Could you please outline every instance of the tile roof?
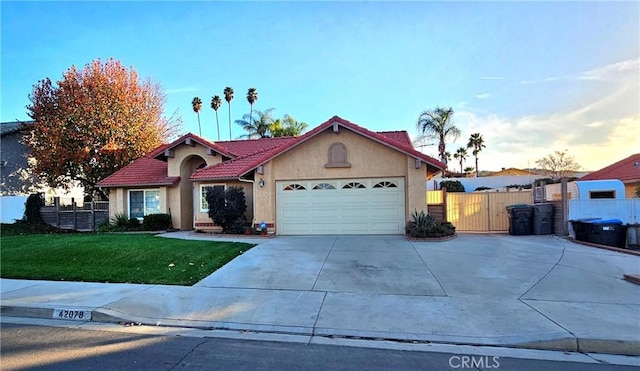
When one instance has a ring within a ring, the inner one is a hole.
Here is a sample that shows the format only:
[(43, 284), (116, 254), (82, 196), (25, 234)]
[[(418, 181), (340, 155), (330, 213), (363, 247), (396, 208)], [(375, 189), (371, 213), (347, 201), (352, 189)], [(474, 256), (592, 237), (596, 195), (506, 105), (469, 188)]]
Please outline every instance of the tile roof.
[(215, 143), (208, 140), (192, 133), (188, 133), (170, 143), (162, 145), (157, 148), (147, 155), (147, 157), (156, 158), (163, 155), (165, 151), (176, 147), (181, 144), (185, 143), (188, 139), (201, 145), (207, 148), (214, 150), (219, 153), (225, 156), (230, 158), (237, 157), (237, 154), (232, 152), (227, 148), (221, 145), (222, 142)]
[(397, 142), (398, 142), (404, 145), (408, 145), (413, 146), (413, 144), (407, 132), (405, 131), (379, 131), (377, 133)]
[(216, 142), (221, 146), (238, 156), (245, 156), (268, 150), (283, 145), (296, 141), (296, 137), (277, 137), (275, 138), (265, 138), (257, 139), (239, 140)]
[(261, 165), (290, 149), (306, 141), (336, 124), (394, 149), (421, 160), (429, 165), (440, 169), (444, 168), (444, 164), (437, 160), (414, 149), (409, 136), (406, 131), (393, 131), (373, 132), (341, 118), (335, 116), (308, 132), (298, 137), (288, 137), (212, 142), (191, 133), (184, 135), (171, 143), (160, 146), (143, 158), (136, 160), (126, 167), (100, 182), (99, 186), (108, 187), (138, 185), (150, 185), (173, 184), (178, 182), (179, 178), (167, 178), (167, 164), (163, 160), (165, 150), (173, 148), (185, 142), (188, 138), (229, 158), (227, 161), (200, 169), (193, 173), (190, 180), (234, 179), (246, 174)]
[(167, 177), (167, 163), (163, 161), (144, 156), (138, 159), (97, 183), (99, 187), (147, 186), (174, 185), (180, 181), (180, 177)]
[(627, 183), (629, 182), (640, 181), (640, 153), (637, 153), (592, 173), (580, 178), (579, 180), (596, 180), (617, 179)]
[[(225, 179), (242, 176), (258, 166), (263, 164), (290, 149), (302, 143), (316, 135), (330, 128), (333, 124), (337, 124), (371, 139), (419, 159), (432, 166), (440, 169), (444, 168), (444, 164), (437, 160), (414, 149), (407, 135), (397, 134), (400, 132), (388, 132), (376, 133), (336, 116), (332, 118), (308, 132), (298, 137), (290, 138), (291, 140), (281, 142), (278, 145), (266, 150), (257, 152), (249, 156), (232, 160), (196, 171), (190, 178), (191, 180), (204, 179)], [(220, 146), (225, 144), (219, 142)]]

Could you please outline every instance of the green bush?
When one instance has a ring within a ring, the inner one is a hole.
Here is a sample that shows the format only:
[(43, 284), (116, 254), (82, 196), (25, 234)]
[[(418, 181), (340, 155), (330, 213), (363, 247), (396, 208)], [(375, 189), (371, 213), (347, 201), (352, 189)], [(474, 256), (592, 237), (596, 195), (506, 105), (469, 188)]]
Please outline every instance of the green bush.
[(113, 227), (109, 219), (105, 219), (96, 227), (97, 232), (109, 232), (113, 230)]
[(478, 187), (473, 191), (477, 191), (488, 190), (492, 189), (492, 188), (484, 186), (480, 186)]
[(157, 214), (151, 214), (144, 216), (143, 221), (143, 229), (148, 231), (152, 231), (167, 230), (172, 228), (172, 223), (170, 214), (160, 213)]
[[(244, 233), (245, 229), (244, 226), (245, 225), (244, 214), (247, 208), (243, 187), (230, 187), (225, 190), (216, 187), (208, 191), (206, 197), (209, 207), (208, 214), (214, 223), (222, 227), (224, 233)], [(241, 224), (243, 225), (242, 231), (238, 228)]]
[(114, 227), (118, 228), (125, 229), (129, 226), (129, 219), (126, 213), (116, 213), (110, 220), (110, 224)]
[(461, 182), (456, 180), (457, 181), (444, 181), (440, 182), (440, 188), (442, 189), (446, 188), (447, 193), (448, 192), (465, 192), (465, 190), (464, 186)]
[(140, 226), (140, 222), (137, 218), (131, 217), (133, 218), (129, 218), (127, 222), (127, 228), (132, 229), (138, 229)]
[(408, 231), (411, 237), (418, 238), (433, 238), (449, 236), (455, 234), (455, 227), (449, 222), (438, 220), (433, 216), (422, 211), (418, 212), (416, 209), (411, 215), (411, 220), (409, 223)]
[(44, 224), (44, 219), (43, 221), (40, 211), (40, 207), (44, 206), (44, 202), (42, 198), (39, 194), (32, 194), (28, 196), (25, 205), (24, 221), (29, 224), (34, 225), (39, 225)]

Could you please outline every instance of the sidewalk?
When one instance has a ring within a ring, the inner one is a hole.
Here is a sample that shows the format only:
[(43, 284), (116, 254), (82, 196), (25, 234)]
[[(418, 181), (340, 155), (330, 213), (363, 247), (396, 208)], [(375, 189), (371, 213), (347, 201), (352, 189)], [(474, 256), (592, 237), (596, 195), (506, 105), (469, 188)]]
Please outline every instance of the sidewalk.
[[(590, 254), (588, 264), (601, 264), (609, 258), (640, 270), (638, 257), (621, 258), (613, 252), (602, 251), (569, 243), (561, 251), (564, 264), (555, 267), (523, 295), (515, 297), (488, 292), (484, 295), (457, 295), (454, 276), (447, 277), (446, 261), (450, 260), (463, 274), (466, 261), (483, 261), (478, 256), (454, 255), (455, 249), (464, 249), (470, 244), (460, 237), (447, 245), (412, 244), (424, 260), (428, 253), (429, 261), (440, 260), (434, 274), (439, 281), (451, 281), (451, 286), (443, 285), (447, 293), (434, 292), (426, 295), (408, 295), (329, 291), (308, 289), (216, 287), (198, 285), (190, 287), (172, 286), (12, 280), (0, 279), (1, 316), (52, 318), (62, 310), (86, 311), (94, 322), (137, 322), (151, 326), (170, 326), (301, 335), (330, 338), (336, 337), (391, 340), (405, 342), (426, 342), (499, 346), (619, 354), (640, 355), (640, 286), (600, 273), (593, 273), (580, 262), (581, 269), (571, 268), (571, 259), (578, 259), (578, 255)], [(267, 252), (289, 240), (278, 238), (253, 242), (263, 244), (251, 250), (237, 264), (246, 264), (252, 256)], [(211, 277), (225, 278), (234, 268), (230, 267), (225, 271), (220, 270)], [(484, 271), (481, 265), (479, 270), (490, 276), (503, 274), (498, 268)], [(488, 277), (500, 283), (501, 277)], [(532, 241), (520, 238), (524, 244)], [(603, 293), (594, 297), (593, 292)]]

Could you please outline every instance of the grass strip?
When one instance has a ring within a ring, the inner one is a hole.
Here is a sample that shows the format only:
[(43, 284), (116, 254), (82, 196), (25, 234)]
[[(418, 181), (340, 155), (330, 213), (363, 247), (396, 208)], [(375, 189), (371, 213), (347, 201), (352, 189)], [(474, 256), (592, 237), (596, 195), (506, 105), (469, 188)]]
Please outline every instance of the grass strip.
[(183, 240), (159, 237), (147, 234), (105, 234), (83, 233), (79, 234), (31, 234), (0, 237), (0, 278), (101, 282), (180, 285), (193, 285), (255, 245), (245, 243)]

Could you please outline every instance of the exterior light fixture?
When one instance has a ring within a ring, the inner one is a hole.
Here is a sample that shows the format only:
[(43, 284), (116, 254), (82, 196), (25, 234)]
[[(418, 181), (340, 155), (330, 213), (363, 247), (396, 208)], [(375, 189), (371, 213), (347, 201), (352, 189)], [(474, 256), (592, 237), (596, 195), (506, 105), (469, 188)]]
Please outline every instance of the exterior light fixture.
[(260, 188), (264, 187), (265, 183), (264, 179), (261, 178), (258, 183)]

